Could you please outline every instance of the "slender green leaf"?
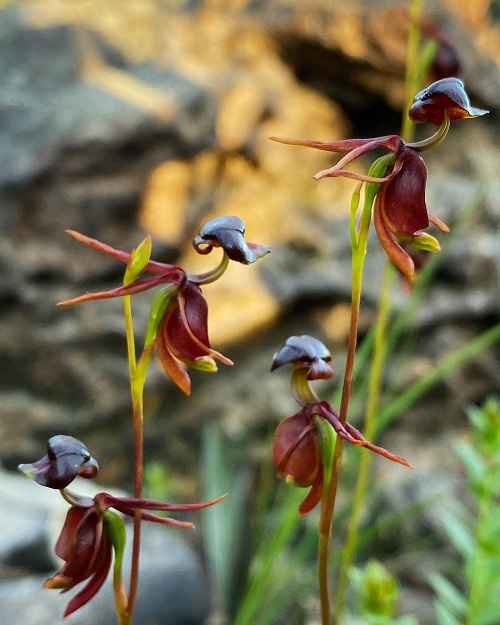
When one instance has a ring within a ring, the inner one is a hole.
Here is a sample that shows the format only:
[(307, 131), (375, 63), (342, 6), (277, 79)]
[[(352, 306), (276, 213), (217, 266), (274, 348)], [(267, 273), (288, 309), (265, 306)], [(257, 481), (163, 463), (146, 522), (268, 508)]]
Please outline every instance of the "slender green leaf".
[(449, 373), (469, 360), (482, 351), (490, 347), (500, 340), (500, 322), (466, 345), (456, 350), (441, 360), (428, 374), (424, 376), (410, 388), (393, 401), (384, 409), (381, 412), (378, 419), (378, 430), (381, 430), (401, 414), (407, 410)]
[(439, 598), (440, 602), (455, 616), (459, 617), (466, 613), (467, 601), (459, 590), (448, 580), (444, 577), (436, 573), (431, 573), (428, 577), (428, 581)]
[(442, 523), (450, 540), (459, 553), (467, 560), (472, 557), (475, 549), (475, 541), (470, 531), (462, 521), (458, 517), (447, 514), (443, 518)]
[(476, 482), (480, 483), (484, 480), (486, 469), (485, 463), (480, 454), (467, 442), (460, 440), (453, 443), (453, 450), (465, 466), (472, 482)]
[(203, 427), (202, 448), (202, 460), (204, 483), (204, 497), (208, 500), (227, 492), (228, 496), (220, 503), (205, 510), (204, 519), (207, 559), (214, 576), (215, 585), (224, 602), (225, 609), (229, 609), (237, 563), (246, 544), (244, 539), (245, 509), (245, 491), (241, 483), (242, 475), (236, 471), (229, 460), (222, 432), (218, 423), (213, 422)]
[(443, 604), (438, 601), (436, 601), (434, 605), (436, 617), (438, 625), (464, 625), (463, 619), (459, 619)]

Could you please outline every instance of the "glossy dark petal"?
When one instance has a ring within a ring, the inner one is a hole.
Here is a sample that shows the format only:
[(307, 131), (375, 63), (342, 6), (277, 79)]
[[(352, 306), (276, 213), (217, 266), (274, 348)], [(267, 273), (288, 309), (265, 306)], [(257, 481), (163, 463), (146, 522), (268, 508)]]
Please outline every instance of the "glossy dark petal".
[(439, 126), (443, 121), (444, 115), (444, 111), (447, 111), (451, 121), (458, 119), (481, 116), (487, 114), (489, 111), (473, 107), (471, 105), (463, 83), (460, 79), (453, 77), (447, 77), (433, 83), (428, 87), (417, 94), (414, 99), (409, 111), (409, 116), (412, 121), (419, 122), (427, 122)]
[(66, 562), (59, 572), (45, 582), (43, 587), (51, 589), (60, 589), (64, 592), (85, 581), (89, 580), (85, 586), (69, 603), (63, 616), (67, 616), (88, 602), (99, 591), (107, 576), (112, 562), (112, 547), (110, 539), (105, 530), (102, 516), (95, 506), (94, 500), (90, 500), (88, 507), (72, 506), (68, 511), (64, 525), (55, 548), (56, 554)]
[(195, 284), (188, 281), (176, 298), (171, 301), (158, 326), (157, 335), (157, 348), (158, 354), (167, 374), (178, 387), (186, 394), (190, 394), (191, 382), (184, 366), (191, 367), (213, 372), (217, 370), (215, 359), (228, 365), (232, 365), (232, 361), (211, 348), (208, 333), (208, 305), (199, 287)]
[(100, 557), (96, 565), (91, 578), (84, 588), (73, 597), (66, 607), (63, 617), (68, 616), (90, 601), (97, 593), (105, 582), (111, 567), (112, 559), (112, 550), (110, 541), (106, 534), (104, 534), (100, 551), (99, 553)]
[(381, 207), (382, 198), (379, 192), (375, 200), (373, 214), (375, 230), (382, 246), (391, 260), (410, 281), (414, 280), (415, 276), (415, 268), (413, 260), (398, 242), (385, 220), (383, 210)]
[(80, 441), (70, 436), (58, 435), (51, 438), (48, 443), (46, 456), (32, 464), (22, 464), (17, 468), (31, 477), (40, 485), (55, 489), (62, 489), (69, 485), (77, 475), (87, 478), (94, 478), (98, 471), (97, 462), (91, 456), (84, 444)]
[(169, 314), (165, 316), (165, 323), (161, 322), (158, 331), (169, 347), (174, 356), (183, 361), (191, 361), (210, 354), (211, 347), (208, 335), (208, 305), (199, 287), (192, 283), (188, 283), (179, 297), (183, 297), (184, 309), (184, 315), (178, 301), (173, 302)]
[[(73, 536), (67, 535), (68, 541), (68, 545), (63, 545), (58, 542), (59, 552), (56, 547), (56, 554), (64, 551), (66, 558), (66, 564), (61, 571), (62, 574), (72, 580), (71, 587), (85, 580), (93, 573), (100, 548), (103, 532), (103, 524), (100, 516), (95, 509), (88, 509), (83, 516), (78, 524)], [(68, 512), (68, 517), (79, 509), (73, 506)]]
[(289, 474), (297, 485), (302, 487), (311, 486), (316, 478), (320, 460), (320, 452), (317, 432), (304, 409), (294, 415), (283, 419), (277, 427), (274, 438), (273, 447), (273, 460), (279, 470), (280, 477), (283, 473)]
[(382, 184), (379, 193), (380, 202), (376, 204), (383, 212), (385, 221), (392, 232), (399, 236), (404, 235), (412, 236), (415, 232), (426, 228), (429, 224), (425, 195), (427, 176), (427, 167), (417, 151), (410, 148), (404, 148), (400, 156), (402, 163), (399, 173), (389, 181)]
[(333, 374), (333, 371), (330, 365), (322, 359), (315, 359), (311, 362), (309, 371), (307, 375), (307, 380), (317, 380), (322, 379), (326, 380), (331, 378)]
[(318, 470), (316, 478), (309, 492), (306, 497), (299, 506), (299, 512), (302, 516), (306, 514), (316, 507), (316, 506), (321, 500), (323, 493), (324, 485), (323, 470), (323, 466), (324, 465), (320, 464)]
[(238, 216), (222, 216), (214, 219), (208, 222), (201, 228), (200, 233), (194, 240), (193, 244), (196, 250), (200, 253), (205, 254), (210, 252), (214, 246), (223, 248), (227, 255), (230, 259), (244, 264), (250, 264), (254, 262), (262, 256), (270, 252), (270, 248), (261, 245), (253, 244), (247, 244), (244, 238), (245, 228), (243, 221)]
[(307, 367), (314, 361), (320, 359), (328, 363), (331, 359), (330, 353), (324, 344), (316, 338), (309, 335), (303, 335), (301, 336), (293, 336), (287, 339), (284, 347), (274, 355), (271, 372), (286, 363), (303, 362)]
[(161, 326), (160, 326), (157, 337), (157, 350), (159, 358), (167, 375), (186, 395), (190, 395), (191, 391), (191, 380), (186, 370), (179, 361), (171, 352), (168, 345), (168, 335), (161, 333)]

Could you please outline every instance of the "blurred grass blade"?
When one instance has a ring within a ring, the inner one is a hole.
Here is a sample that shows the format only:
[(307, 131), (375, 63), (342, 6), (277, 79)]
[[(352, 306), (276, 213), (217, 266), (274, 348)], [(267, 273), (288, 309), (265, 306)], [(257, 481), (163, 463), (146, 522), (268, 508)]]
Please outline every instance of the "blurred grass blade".
[(465, 613), (467, 605), (467, 601), (456, 587), (452, 583), (442, 576), (436, 573), (432, 573), (428, 576), (428, 580), (439, 599), (440, 602), (456, 617), (462, 617)]
[(227, 445), (224, 444), (223, 435), (219, 424), (214, 421), (203, 427), (202, 442), (202, 474), (204, 479), (203, 490), (203, 499), (209, 500), (225, 493), (229, 495), (221, 502), (205, 510), (203, 519), (206, 555), (209, 568), (215, 580), (216, 593), (226, 612), (230, 610), (233, 593), (236, 570), (242, 550), (247, 547), (244, 537), (246, 493), (242, 483), (243, 476), (241, 472), (235, 472), (227, 453)]
[(437, 625), (464, 625), (463, 619), (457, 619), (443, 604), (436, 600), (435, 605), (435, 612), (437, 621)]
[(379, 432), (401, 414), (407, 410), (419, 399), (423, 396), (449, 373), (465, 363), (479, 353), (490, 347), (500, 340), (500, 322), (479, 336), (468, 344), (456, 350), (440, 361), (432, 370), (394, 400), (378, 414), (377, 429)]
[[(274, 507), (279, 515), (277, 524), (273, 531), (264, 536), (258, 547), (249, 575), (247, 588), (236, 617), (234, 625), (250, 625), (256, 622), (257, 614), (259, 625), (271, 624), (273, 621), (264, 620), (260, 611), (263, 606), (267, 606), (276, 601), (279, 594), (286, 586), (289, 591), (283, 598), (283, 607), (290, 604), (290, 592), (293, 587), (290, 582), (296, 571), (310, 555), (310, 549), (305, 549), (302, 557), (296, 558), (294, 563), (292, 557), (286, 559), (286, 552), (302, 521), (297, 509), (304, 496), (304, 490), (281, 484), (280, 489), (279, 504)], [(296, 549), (295, 554), (300, 555), (302, 550)], [(277, 516), (271, 512), (270, 518)], [(270, 611), (274, 615), (274, 609)]]
[(475, 548), (475, 541), (470, 531), (462, 521), (456, 516), (447, 514), (443, 517), (442, 522), (448, 536), (450, 540), (459, 553), (463, 556), (465, 560), (469, 560), (473, 556)]

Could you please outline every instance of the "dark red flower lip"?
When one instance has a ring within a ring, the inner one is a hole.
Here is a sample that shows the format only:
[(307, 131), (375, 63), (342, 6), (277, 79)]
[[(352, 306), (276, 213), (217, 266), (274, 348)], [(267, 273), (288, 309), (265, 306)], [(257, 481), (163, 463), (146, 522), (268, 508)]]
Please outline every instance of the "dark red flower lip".
[(274, 355), (271, 370), (271, 372), (285, 364), (291, 363), (297, 368), (301, 368), (308, 369), (307, 379), (311, 380), (318, 379), (328, 379), (333, 375), (333, 371), (328, 363), (332, 359), (330, 353), (324, 344), (316, 338), (309, 335), (304, 335), (300, 336), (292, 336), (287, 339), (284, 347)]
[(213, 219), (203, 225), (198, 236), (193, 241), (193, 245), (197, 252), (201, 254), (207, 254), (212, 251), (213, 247), (221, 247), (231, 260), (244, 264), (250, 264), (271, 251), (269, 247), (257, 244), (246, 242), (244, 237), (245, 231), (245, 226), (243, 221), (237, 216), (221, 216)]
[(34, 480), (40, 485), (55, 489), (62, 489), (69, 485), (78, 475), (87, 479), (91, 479), (97, 475), (99, 469), (97, 461), (92, 457), (83, 443), (74, 437), (63, 435), (57, 435), (50, 438), (47, 445), (47, 455), (31, 464), (18, 464), (18, 469)]
[(458, 119), (478, 117), (486, 114), (490, 111), (471, 106), (463, 81), (455, 77), (448, 77), (437, 81), (421, 91), (416, 95), (408, 113), (411, 120), (418, 123), (427, 122), (438, 126), (442, 124), (446, 112), (451, 121)]

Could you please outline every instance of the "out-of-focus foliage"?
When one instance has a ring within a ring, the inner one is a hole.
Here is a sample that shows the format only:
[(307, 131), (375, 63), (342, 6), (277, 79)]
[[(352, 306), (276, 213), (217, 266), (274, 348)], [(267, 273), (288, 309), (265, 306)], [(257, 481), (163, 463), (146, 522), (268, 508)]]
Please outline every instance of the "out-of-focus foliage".
[(462, 461), (467, 471), (469, 488), (477, 510), (470, 510), (457, 502), (455, 511), (443, 519), (444, 528), (450, 540), (462, 557), (463, 563), (453, 581), (435, 573), (428, 578), (437, 595), (435, 606), (438, 625), (496, 625), (500, 619), (500, 609), (498, 599), (500, 593), (500, 400), (490, 398), (481, 409), (474, 407), (469, 409), (467, 413), (472, 428), (470, 440), (461, 440), (454, 445), (455, 451)]

